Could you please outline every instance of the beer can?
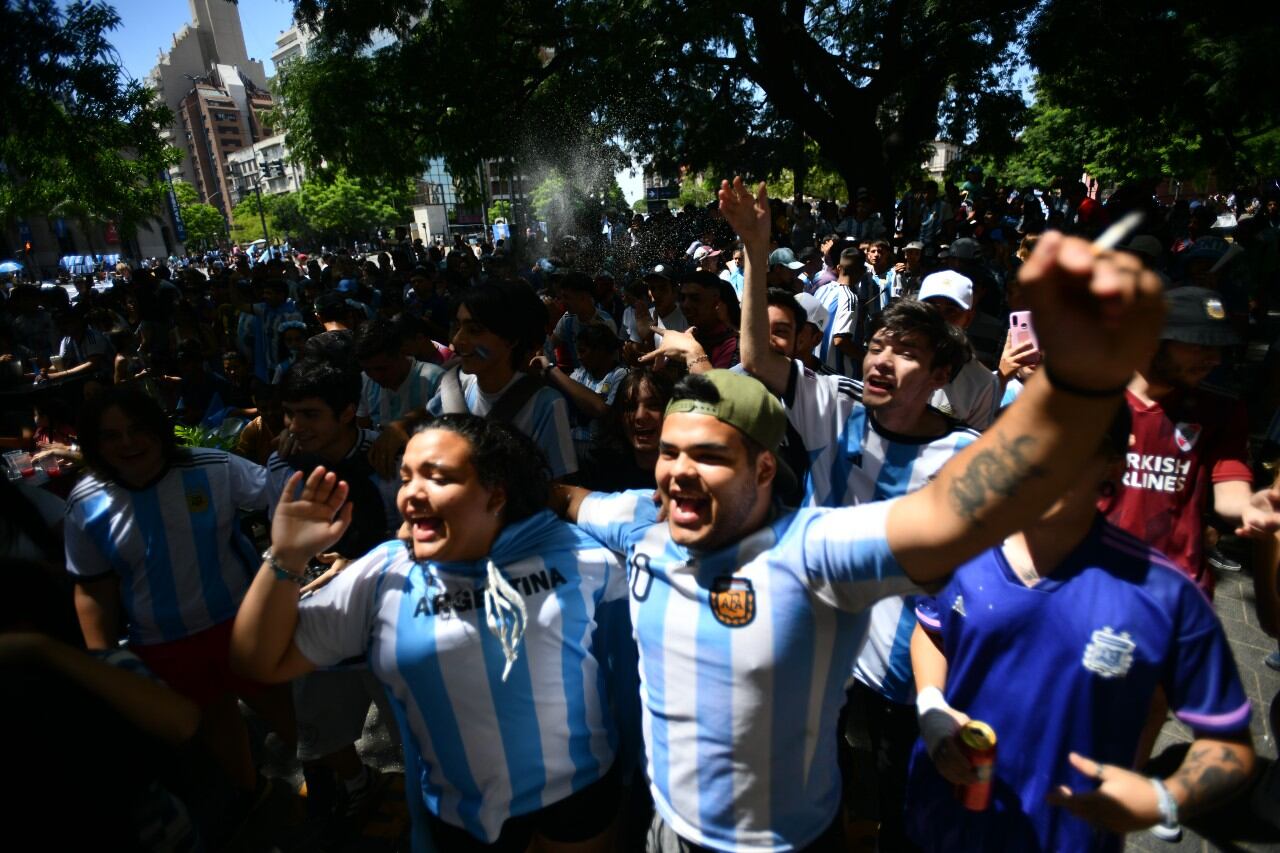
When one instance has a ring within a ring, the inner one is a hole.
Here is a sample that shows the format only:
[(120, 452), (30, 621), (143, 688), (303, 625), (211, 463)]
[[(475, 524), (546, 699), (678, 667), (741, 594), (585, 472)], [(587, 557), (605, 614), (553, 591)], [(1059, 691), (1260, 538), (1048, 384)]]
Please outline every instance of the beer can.
[(971, 784), (956, 786), (956, 795), (965, 808), (972, 811), (985, 811), (990, 805), (992, 797), (996, 751), (996, 734), (990, 725), (980, 721), (971, 721), (961, 728), (958, 737), (961, 751), (973, 768), (978, 780)]

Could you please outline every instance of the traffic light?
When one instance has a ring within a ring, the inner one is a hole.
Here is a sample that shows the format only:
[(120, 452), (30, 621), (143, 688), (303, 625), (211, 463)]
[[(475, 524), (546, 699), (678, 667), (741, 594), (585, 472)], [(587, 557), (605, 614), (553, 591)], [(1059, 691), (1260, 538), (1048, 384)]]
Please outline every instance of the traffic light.
[(30, 254), (32, 251), (32, 244), (30, 241), (26, 241), (24, 245), (24, 249), (25, 253)]

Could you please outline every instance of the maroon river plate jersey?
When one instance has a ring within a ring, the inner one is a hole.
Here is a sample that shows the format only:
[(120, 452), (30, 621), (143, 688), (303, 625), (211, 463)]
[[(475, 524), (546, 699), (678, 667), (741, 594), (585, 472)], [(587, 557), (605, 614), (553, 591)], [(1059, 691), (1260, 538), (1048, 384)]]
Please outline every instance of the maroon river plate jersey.
[(1247, 418), (1243, 403), (1218, 394), (1198, 390), (1191, 392), (1176, 392), (1149, 406), (1127, 391), (1126, 400), (1132, 415), (1133, 426), (1123, 480), (1113, 500), (1102, 499), (1102, 508), (1110, 521), (1168, 556), (1178, 567), (1212, 595), (1213, 575), (1205, 569), (1203, 549), (1203, 517), (1213, 483), (1252, 480), (1247, 461)]

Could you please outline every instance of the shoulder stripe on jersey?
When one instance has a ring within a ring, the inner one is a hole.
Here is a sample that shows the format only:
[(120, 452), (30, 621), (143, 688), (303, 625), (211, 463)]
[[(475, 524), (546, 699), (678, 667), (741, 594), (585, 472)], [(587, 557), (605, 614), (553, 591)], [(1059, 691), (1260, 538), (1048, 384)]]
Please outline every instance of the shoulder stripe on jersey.
[(69, 494), (67, 500), (68, 504), (75, 501), (96, 493), (105, 489), (107, 484), (97, 479), (96, 476), (90, 475), (76, 484)]
[(1243, 705), (1232, 711), (1219, 714), (1203, 714), (1186, 711), (1175, 711), (1174, 715), (1180, 720), (1194, 729), (1199, 728), (1209, 728), (1220, 731), (1233, 729), (1242, 726), (1248, 720), (1251, 709), (1251, 704), (1247, 698)]

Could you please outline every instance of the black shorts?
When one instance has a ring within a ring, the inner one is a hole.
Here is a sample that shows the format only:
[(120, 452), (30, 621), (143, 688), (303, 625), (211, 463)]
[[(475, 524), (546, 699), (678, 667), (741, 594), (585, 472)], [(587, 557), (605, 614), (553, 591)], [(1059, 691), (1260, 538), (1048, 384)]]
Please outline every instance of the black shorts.
[(612, 825), (619, 811), (621, 793), (619, 763), (616, 759), (613, 767), (600, 779), (568, 797), (538, 811), (512, 818), (504, 822), (498, 839), (490, 845), (480, 841), (465, 830), (443, 821), (433, 815), (429, 816), (430, 827), (437, 849), (453, 853), (524, 853), (535, 835), (554, 842), (570, 843), (587, 841), (601, 834)]

